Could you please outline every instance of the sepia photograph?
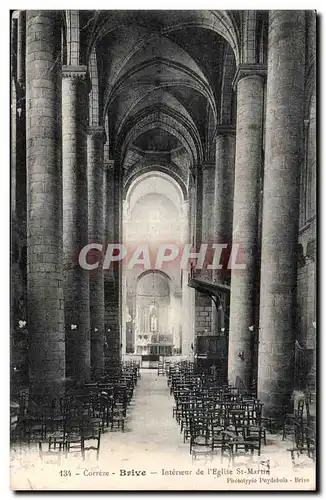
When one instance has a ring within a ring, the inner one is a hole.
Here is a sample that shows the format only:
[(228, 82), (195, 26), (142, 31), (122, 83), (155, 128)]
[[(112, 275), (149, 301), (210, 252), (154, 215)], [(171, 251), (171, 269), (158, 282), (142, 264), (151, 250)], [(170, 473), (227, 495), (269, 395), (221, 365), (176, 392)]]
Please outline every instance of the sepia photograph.
[(10, 10), (10, 24), (10, 322), (10, 489), (23, 491), (316, 491), (318, 346), (317, 325), (317, 124), (317, 10), (160, 10)]

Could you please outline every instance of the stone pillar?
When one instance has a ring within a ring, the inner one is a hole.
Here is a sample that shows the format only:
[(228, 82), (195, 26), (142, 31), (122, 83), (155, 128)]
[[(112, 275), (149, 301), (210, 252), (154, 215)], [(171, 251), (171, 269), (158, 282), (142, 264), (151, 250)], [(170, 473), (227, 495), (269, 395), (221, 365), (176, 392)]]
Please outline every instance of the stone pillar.
[(266, 147), (264, 181), (261, 272), (260, 327), (258, 381), (258, 397), (264, 404), (264, 415), (277, 418), (281, 417), (282, 405), (288, 403), (293, 385), (294, 341), (296, 307), (295, 302), (297, 267), (296, 257), (298, 238), (300, 164), (302, 160), (303, 134), (303, 112), (305, 53), (305, 11), (269, 11), (268, 68), (266, 122)]
[[(25, 86), (25, 42), (26, 30), (25, 32), (26, 12), (24, 11), (19, 11), (18, 16), (17, 42), (17, 80), (20, 85)], [(56, 49), (58, 46), (58, 42), (56, 39)]]
[[(181, 336), (181, 355), (190, 356), (193, 352), (190, 345), (194, 343), (194, 330), (190, 315), (191, 309), (194, 306), (193, 299), (192, 289), (188, 287), (189, 274), (189, 270), (182, 270), (182, 301), (181, 306), (182, 316), (181, 327), (182, 331)], [(182, 241), (183, 245), (187, 243), (191, 243), (191, 211), (190, 202), (186, 200), (183, 205), (183, 236)]]
[[(104, 202), (103, 194), (104, 188), (103, 183), (104, 179), (103, 150), (105, 135), (103, 127), (89, 127), (87, 141), (87, 159), (88, 181), (88, 234), (89, 242), (104, 244), (104, 226), (103, 222)], [(92, 378), (95, 379), (103, 375), (104, 365), (104, 278), (101, 264), (97, 269), (90, 271), (89, 278), (90, 327), (91, 331), (91, 370)], [(100, 257), (97, 254), (96, 261)]]
[(235, 156), (235, 130), (230, 127), (224, 126), (220, 126), (217, 131), (216, 144), (216, 160), (215, 175), (214, 204), (213, 231), (214, 244), (216, 242), (231, 244), (232, 238), (233, 210), (234, 180)]
[[(215, 187), (214, 192), (213, 242), (216, 243), (231, 245), (232, 241), (233, 207), (234, 183), (235, 145), (235, 130), (228, 126), (220, 125), (217, 130), (216, 145)], [(219, 314), (214, 303), (212, 306), (212, 334), (221, 334), (221, 329), (225, 327), (225, 318), (223, 309)], [(228, 255), (226, 250), (221, 259), (221, 264), (224, 266), (222, 270), (213, 270), (213, 282), (222, 283), (229, 280), (229, 272), (225, 268), (228, 262), (223, 257)]]
[(195, 320), (194, 316), (195, 312), (195, 290), (189, 287), (188, 286), (189, 273), (185, 269), (182, 273), (182, 302), (181, 306), (182, 310), (182, 317), (181, 322), (182, 328), (181, 351), (182, 355), (188, 357), (193, 355), (193, 351), (192, 346), (194, 346)]
[(214, 193), (214, 186), (215, 164), (206, 162), (202, 166), (202, 219), (201, 223), (202, 227), (201, 240), (202, 243), (212, 243), (213, 229), (213, 221)]
[[(119, 367), (120, 361), (120, 356), (119, 352), (120, 348), (119, 317), (119, 297), (115, 279), (116, 272), (111, 263), (110, 269), (104, 270), (104, 313), (105, 335), (106, 340), (105, 347), (105, 360), (106, 370), (113, 372)], [(115, 190), (114, 167), (114, 161), (109, 159), (109, 146), (105, 143), (104, 150), (104, 231), (105, 244), (118, 243), (115, 233), (115, 207), (114, 194)]]
[[(26, 259), (27, 239), (27, 201), (26, 176), (27, 172), (26, 163), (26, 114), (25, 57), (25, 46), (26, 38), (25, 23), (21, 20), (25, 18), (26, 12), (14, 11), (12, 15), (11, 32), (11, 231), (11, 312), (12, 327), (16, 327), (17, 318), (27, 320), (27, 264)], [(14, 365), (17, 358), (14, 354), (10, 359)], [(12, 342), (13, 353), (18, 349)]]
[(57, 103), (61, 101), (61, 71), (60, 58), (57, 49), (60, 38), (58, 15), (55, 11), (41, 10), (26, 11), (26, 98), (27, 108), (26, 127), (27, 149), (27, 218), (28, 224), (27, 247), (28, 277), (28, 313), (30, 398), (60, 396), (64, 389), (65, 365), (65, 342), (62, 275), (62, 255), (60, 133), (61, 118)]
[(196, 188), (197, 187), (193, 186), (189, 188), (190, 213), (190, 229), (189, 233), (190, 235), (190, 239), (189, 243), (192, 243), (193, 247), (195, 245), (196, 233)]
[(202, 239), (202, 227), (203, 199), (202, 201), (203, 193), (203, 175), (201, 167), (197, 165), (197, 175), (194, 188), (195, 194), (194, 199), (195, 197), (196, 203), (194, 217), (194, 248), (199, 250)]
[[(204, 162), (201, 167), (201, 171), (198, 176), (197, 191), (201, 201), (200, 207), (201, 211), (197, 213), (198, 217), (196, 221), (197, 228), (196, 235), (196, 251), (199, 252), (202, 243), (208, 245), (206, 255), (207, 258), (211, 247), (213, 234), (213, 217), (214, 195), (214, 177), (215, 165), (212, 163)], [(210, 334), (211, 328), (211, 311), (213, 304), (210, 296), (197, 293), (196, 291), (195, 298), (195, 335), (205, 335)], [(202, 269), (194, 269), (194, 275), (207, 281), (211, 281), (212, 277), (212, 270), (208, 270), (206, 266), (209, 262), (205, 261)]]
[(258, 246), (259, 190), (259, 182), (262, 159), (263, 107), (264, 71), (256, 66), (240, 65), (236, 74), (237, 95), (236, 152), (234, 188), (233, 225), (232, 243), (238, 245), (246, 269), (232, 269), (231, 274), (231, 289), (230, 312), (229, 343), (228, 376), (230, 383), (246, 389), (250, 387), (252, 374), (252, 332), (248, 329), (254, 322), (255, 281)]
[[(115, 160), (114, 163), (114, 237), (115, 241), (121, 243), (123, 242), (122, 226), (122, 176), (120, 160)], [(122, 301), (122, 270), (123, 262), (119, 261), (114, 269), (115, 285), (115, 292), (117, 296), (117, 302), (118, 308), (117, 312), (118, 320), (118, 327), (115, 333), (115, 341), (116, 349), (115, 356), (116, 362), (120, 365), (122, 354), (122, 348), (126, 349), (126, 346), (122, 346)]]
[(190, 225), (191, 221), (190, 220), (191, 216), (190, 207), (190, 203), (188, 199), (183, 202), (182, 209), (181, 221), (182, 225), (182, 244), (191, 243)]
[[(127, 318), (127, 313), (128, 307), (125, 299), (125, 303), (123, 305), (121, 313), (122, 318), (121, 333), (121, 342), (122, 346), (121, 351), (122, 358), (126, 355), (127, 351), (127, 324), (126, 326)], [(122, 277), (122, 295), (126, 300), (127, 294), (127, 277), (125, 272)]]
[[(89, 271), (82, 268), (78, 261), (79, 252), (88, 242), (88, 213), (87, 164), (87, 129), (88, 107), (88, 91), (87, 68), (83, 66), (75, 67), (66, 65), (63, 69), (62, 94), (63, 183), (63, 252), (65, 271), (65, 311), (67, 376), (76, 381), (83, 381), (90, 378), (90, 322), (89, 299)], [(71, 326), (76, 324), (76, 328)]]

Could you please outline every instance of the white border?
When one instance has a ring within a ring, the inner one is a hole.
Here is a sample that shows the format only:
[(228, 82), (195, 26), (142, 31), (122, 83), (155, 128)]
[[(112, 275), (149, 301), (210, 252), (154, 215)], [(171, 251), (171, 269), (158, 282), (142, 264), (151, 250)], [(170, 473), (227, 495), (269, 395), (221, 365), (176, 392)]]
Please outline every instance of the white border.
[[(1, 412), (0, 479), (2, 498), (11, 498), (12, 494), (9, 490), (9, 472), (8, 468), (9, 448), (9, 387), (8, 383), (9, 375), (9, 230), (9, 213), (10, 209), (9, 188), (10, 184), (9, 167), (9, 109), (9, 70), (10, 66), (9, 53), (10, 28), (9, 17), (9, 9), (84, 9), (95, 8), (93, 3), (81, 0), (68, 2), (60, 0), (55, 2), (39, 1), (32, 0), (29, 2), (17, 1), (15, 5), (3, 1), (0, 8), (1, 18), (0, 40), (2, 68), (1, 89), (0, 95), (2, 104), (0, 117), (1, 131), (2, 161), (0, 191), (0, 223), (2, 242), (0, 249), (0, 260), (2, 267), (0, 286), (0, 293), (1, 331), (4, 340), (1, 346), (2, 357), (1, 362)], [(323, 55), (325, 55), (325, 36), (323, 36), (323, 16), (325, 9), (325, 3), (320, 0), (315, 2), (299, 1), (280, 1), (266, 2), (250, 1), (245, 3), (238, 1), (219, 2), (215, 1), (171, 0), (158, 0), (154, 3), (147, 0), (129, 1), (131, 0), (107, 1), (95, 2), (96, 9), (131, 9), (152, 9), (159, 10), (164, 9), (185, 10), (194, 9), (199, 10), (214, 9), (263, 9), (267, 10), (278, 9), (316, 9), (321, 18), (319, 22), (320, 39), (319, 49), (320, 79), (320, 94), (322, 94), (326, 64), (323, 64)], [(325, 99), (320, 95), (318, 100), (319, 108), (318, 116), (320, 133), (319, 142), (319, 167), (320, 175), (319, 179), (320, 199), (319, 209), (320, 225), (319, 233), (320, 243), (318, 255), (320, 260), (323, 254), (322, 250), (325, 248), (326, 224), (325, 204), (322, 200), (325, 196), (325, 180), (322, 152), (325, 137), (322, 131), (321, 125), (325, 116)], [(325, 378), (325, 369), (322, 369), (319, 386), (319, 395), (321, 415), (325, 415), (325, 400), (322, 389)], [(321, 351), (320, 356), (321, 367), (326, 359), (321, 318), (319, 316), (318, 328)], [(320, 425), (320, 439), (322, 436), (322, 450), (319, 455), (322, 462), (325, 441), (325, 433)], [(320, 278), (321, 292), (326, 279), (326, 267), (324, 264)], [(320, 311), (326, 311), (326, 297), (321, 293), (320, 298)], [(68, 494), (60, 494), (61, 498), (68, 498)], [(285, 497), (285, 494), (279, 494), (278, 497)], [(320, 465), (320, 476), (322, 476), (322, 470)], [(198, 492), (197, 497), (204, 496)], [(87, 497), (95, 497), (91, 493)], [(38, 498), (44, 498), (43, 493)]]

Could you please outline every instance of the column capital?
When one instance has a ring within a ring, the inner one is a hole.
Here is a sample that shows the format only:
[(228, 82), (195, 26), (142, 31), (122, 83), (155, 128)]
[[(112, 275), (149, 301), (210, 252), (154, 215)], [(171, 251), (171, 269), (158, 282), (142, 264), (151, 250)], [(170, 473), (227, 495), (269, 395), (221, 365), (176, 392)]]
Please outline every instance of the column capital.
[(200, 166), (202, 171), (206, 170), (215, 169), (215, 162), (205, 161), (203, 162), (202, 162)]
[(258, 76), (264, 79), (266, 77), (267, 73), (267, 69), (266, 65), (258, 64), (253, 64), (243, 63), (238, 65), (234, 79), (232, 85), (233, 89), (236, 90), (237, 85), (240, 80), (246, 77)]
[(232, 125), (224, 124), (220, 124), (216, 126), (214, 133), (214, 138), (216, 138), (218, 136), (232, 136), (236, 134), (236, 127)]
[(113, 171), (114, 165), (114, 160), (106, 160), (104, 163), (104, 169), (111, 171)]
[(89, 91), (91, 87), (91, 84), (87, 66), (85, 65), (74, 66), (70, 65), (64, 65), (66, 66), (62, 66), (62, 77), (63, 79), (67, 79), (69, 78), (75, 81), (83, 81), (87, 84)]
[(93, 138), (96, 139), (102, 140), (103, 144), (107, 140), (105, 130), (103, 126), (98, 126), (94, 125), (96, 126), (89, 126), (87, 130), (88, 135)]

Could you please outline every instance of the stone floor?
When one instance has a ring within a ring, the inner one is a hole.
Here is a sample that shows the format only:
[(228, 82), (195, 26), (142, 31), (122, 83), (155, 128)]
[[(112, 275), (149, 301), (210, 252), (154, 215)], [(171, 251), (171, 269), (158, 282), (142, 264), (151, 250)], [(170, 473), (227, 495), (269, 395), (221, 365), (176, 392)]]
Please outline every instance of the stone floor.
[[(80, 455), (69, 455), (67, 459), (62, 458), (60, 463), (40, 461), (36, 448), (22, 451), (13, 450), (11, 454), (11, 485), (13, 489), (105, 489), (122, 490), (139, 489), (148, 490), (237, 489), (314, 489), (314, 470), (310, 459), (300, 458), (298, 465), (294, 470), (288, 449), (293, 446), (292, 440), (281, 441), (280, 436), (268, 435), (267, 445), (263, 449), (261, 457), (248, 458), (243, 456), (236, 458), (233, 469), (229, 468), (228, 459), (217, 455), (211, 460), (206, 459), (193, 464), (189, 451), (189, 444), (184, 444), (180, 428), (172, 417), (174, 399), (169, 393), (166, 377), (157, 375), (157, 370), (143, 370), (131, 404), (128, 410), (124, 433), (117, 431), (103, 434), (101, 444), (100, 460), (96, 461), (95, 452), (89, 451), (85, 461), (81, 460)], [(265, 462), (269, 460), (270, 470), (269, 476), (256, 470), (262, 469)]]

